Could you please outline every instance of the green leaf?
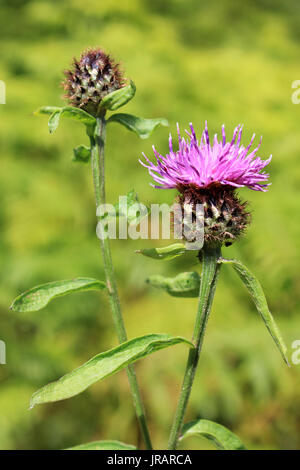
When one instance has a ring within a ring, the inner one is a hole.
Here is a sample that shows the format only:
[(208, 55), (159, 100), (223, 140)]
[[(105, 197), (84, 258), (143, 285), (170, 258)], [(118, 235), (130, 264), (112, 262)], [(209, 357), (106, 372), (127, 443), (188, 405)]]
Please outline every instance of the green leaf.
[(126, 196), (121, 198), (118, 203), (115, 204), (116, 214), (118, 216), (122, 216), (126, 217), (128, 224), (136, 225), (141, 222), (141, 220), (149, 214), (150, 210), (148, 207), (140, 203), (133, 188)]
[(105, 440), (101, 441), (96, 441), (68, 448), (65, 450), (138, 450), (135, 446), (118, 441), (114, 440)]
[(172, 278), (165, 277), (160, 275), (152, 275), (145, 281), (152, 286), (164, 289), (172, 296), (179, 297), (199, 297), (200, 281), (200, 275), (196, 272), (183, 272)]
[(52, 115), (55, 111), (59, 111), (63, 109), (62, 107), (49, 106), (45, 106), (37, 109), (34, 113), (36, 115)]
[(289, 367), (289, 362), (286, 355), (287, 351), (287, 348), (283, 340), (279, 329), (270, 311), (261, 285), (255, 276), (250, 272), (248, 268), (239, 261), (234, 259), (225, 259), (221, 258), (219, 262), (232, 264), (235, 270), (238, 274), (251, 295), (253, 301), (267, 328), (278, 348), (285, 362)]
[(96, 125), (96, 121), (95, 117), (83, 110), (79, 108), (68, 106), (59, 109), (54, 111), (52, 115), (50, 116), (48, 124), (50, 133), (53, 133), (57, 128), (59, 124), (61, 117), (69, 118), (80, 122), (84, 124), (88, 127), (92, 127)]
[(57, 401), (69, 398), (82, 392), (94, 383), (115, 373), (121, 370), (127, 366), (161, 349), (181, 343), (187, 344), (191, 347), (194, 347), (190, 342), (181, 337), (175, 337), (163, 334), (152, 334), (133, 339), (123, 343), (112, 349), (103, 353), (100, 353), (78, 368), (60, 378), (58, 381), (50, 383), (33, 394), (30, 405), (31, 409), (37, 404)]
[[(116, 211), (118, 216), (123, 216), (127, 218), (128, 223), (134, 224), (138, 224), (142, 218), (149, 214), (149, 208), (139, 203), (137, 196), (134, 190), (131, 190), (124, 198), (115, 205)], [(139, 214), (136, 213), (139, 212)]]
[(185, 253), (186, 249), (185, 245), (182, 243), (176, 243), (174, 244), (160, 248), (155, 248), (136, 250), (136, 253), (141, 254), (148, 257), (156, 259), (170, 260)]
[(108, 119), (107, 123), (113, 122), (117, 122), (121, 124), (131, 131), (135, 132), (140, 138), (144, 139), (148, 138), (155, 129), (157, 127), (161, 125), (164, 126), (168, 126), (169, 124), (167, 120), (163, 118), (149, 119), (142, 118), (127, 114), (122, 113), (118, 113), (113, 115)]
[(50, 117), (48, 122), (49, 132), (52, 133), (56, 130), (59, 124), (60, 118), (62, 114), (62, 110), (56, 110), (58, 111), (54, 111), (54, 112)]
[(130, 84), (127, 86), (119, 89), (105, 96), (100, 104), (100, 108), (113, 111), (128, 103), (135, 95), (136, 89), (134, 82), (130, 80)]
[(225, 450), (246, 450), (246, 448), (239, 438), (233, 433), (223, 426), (217, 423), (203, 419), (199, 419), (201, 420), (191, 422), (184, 425), (181, 440), (191, 436), (202, 436), (206, 438), (211, 441), (218, 449)]
[(91, 154), (91, 150), (89, 147), (82, 145), (79, 146), (73, 149), (74, 156), (72, 161), (77, 162), (88, 163), (90, 160)]
[(57, 297), (63, 296), (74, 292), (92, 290), (104, 289), (106, 286), (104, 282), (91, 278), (76, 278), (69, 280), (64, 280), (51, 282), (37, 286), (18, 296), (11, 305), (10, 309), (20, 312), (37, 311), (47, 306), (49, 302)]
[(111, 209), (110, 205), (103, 207), (101, 205), (97, 211), (97, 216), (101, 224), (105, 227), (105, 225), (109, 223), (111, 217), (115, 223), (115, 217), (125, 217), (128, 224), (133, 225), (138, 225), (144, 217), (148, 215), (150, 211), (149, 207), (139, 202), (136, 194), (134, 190), (130, 190), (126, 196), (119, 196), (119, 201)]
[(48, 125), (50, 133), (53, 133), (57, 128), (59, 124), (61, 117), (69, 118), (80, 122), (86, 125), (88, 128), (96, 126), (96, 121), (95, 117), (80, 108), (73, 107), (69, 106), (61, 107), (56, 107), (46, 106), (38, 109), (34, 114), (39, 115), (41, 114), (50, 115)]

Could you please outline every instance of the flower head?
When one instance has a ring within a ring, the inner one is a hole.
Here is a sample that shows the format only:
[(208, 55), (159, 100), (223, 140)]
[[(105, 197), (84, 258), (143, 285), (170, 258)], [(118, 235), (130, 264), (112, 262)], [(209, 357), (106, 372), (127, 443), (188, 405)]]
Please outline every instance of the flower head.
[[(269, 175), (263, 170), (272, 159), (263, 160), (256, 155), (262, 141), (255, 149), (250, 151), (255, 136), (254, 134), (247, 148), (241, 145), (242, 126), (236, 126), (231, 141), (226, 141), (225, 130), (222, 126), (222, 137), (219, 142), (216, 134), (212, 142), (210, 140), (206, 123), (200, 142), (198, 141), (192, 124), (190, 124), (190, 132), (186, 131), (188, 138), (184, 140), (178, 129), (179, 149), (174, 152), (171, 134), (169, 140), (169, 153), (165, 156), (160, 155), (153, 146), (157, 164), (152, 163), (143, 153), (146, 162), (139, 162), (148, 169), (149, 173), (157, 184), (153, 187), (166, 189), (171, 188), (177, 188), (180, 194), (178, 200), (184, 210), (187, 206), (192, 218), (187, 227), (184, 220), (182, 225), (194, 234), (197, 226), (198, 215), (197, 208), (201, 205), (203, 209), (203, 221), (204, 243), (209, 244), (230, 245), (242, 235), (250, 222), (250, 215), (247, 209), (247, 202), (241, 202), (235, 191), (240, 187), (246, 187), (258, 191), (266, 191), (269, 184), (267, 182)], [(179, 222), (174, 220), (175, 225)]]
[(68, 100), (71, 105), (82, 108), (93, 115), (97, 114), (99, 104), (106, 95), (124, 86), (126, 81), (123, 78), (118, 65), (104, 52), (100, 48), (84, 51), (79, 60), (74, 58), (72, 68), (64, 72), (66, 77), (63, 83), (63, 86), (66, 92), (64, 97)]
[(154, 186), (158, 188), (175, 188), (181, 186), (192, 185), (199, 188), (208, 188), (212, 185), (230, 186), (234, 188), (245, 186), (253, 190), (265, 191), (268, 185), (266, 182), (269, 176), (263, 169), (268, 165), (271, 159), (263, 160), (256, 155), (261, 143), (255, 149), (250, 151), (255, 135), (254, 134), (248, 146), (241, 146), (242, 126), (237, 126), (234, 131), (232, 141), (226, 141), (225, 128), (222, 126), (222, 137), (219, 142), (216, 134), (211, 143), (206, 123), (200, 142), (198, 141), (192, 124), (190, 124), (190, 134), (187, 130), (188, 139), (181, 137), (178, 127), (179, 150), (174, 151), (171, 134), (169, 140), (169, 153), (165, 156), (160, 155), (153, 146), (157, 164), (152, 163), (144, 154), (147, 163), (140, 162), (148, 169), (150, 174), (158, 185)]

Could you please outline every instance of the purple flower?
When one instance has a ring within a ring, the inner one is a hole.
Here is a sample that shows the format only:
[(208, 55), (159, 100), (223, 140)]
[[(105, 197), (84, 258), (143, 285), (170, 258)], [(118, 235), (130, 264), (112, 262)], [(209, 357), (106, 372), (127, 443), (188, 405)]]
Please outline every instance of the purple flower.
[(255, 135), (254, 134), (248, 146), (241, 145), (242, 125), (237, 126), (234, 131), (232, 141), (226, 142), (225, 129), (222, 125), (222, 138), (219, 142), (216, 134), (211, 143), (206, 124), (199, 144), (193, 127), (190, 123), (191, 132), (186, 131), (188, 138), (184, 139), (180, 134), (178, 125), (177, 125), (179, 144), (179, 149), (174, 152), (171, 134), (169, 140), (169, 152), (165, 157), (161, 155), (153, 148), (156, 159), (156, 164), (153, 163), (143, 154), (147, 164), (139, 162), (148, 169), (149, 173), (158, 184), (153, 187), (165, 189), (191, 185), (200, 188), (207, 188), (213, 185), (219, 185), (230, 186), (234, 188), (246, 186), (252, 190), (265, 191), (269, 185), (267, 181), (269, 174), (262, 170), (270, 163), (272, 156), (267, 160), (263, 160), (256, 155), (262, 141), (254, 150), (250, 151)]

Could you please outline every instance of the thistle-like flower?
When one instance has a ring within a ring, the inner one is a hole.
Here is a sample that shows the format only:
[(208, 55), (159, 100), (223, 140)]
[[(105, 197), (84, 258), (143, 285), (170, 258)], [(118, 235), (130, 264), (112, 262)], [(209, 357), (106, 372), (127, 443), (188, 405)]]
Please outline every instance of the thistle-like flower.
[(266, 191), (268, 186), (267, 180), (269, 176), (263, 169), (268, 165), (271, 159), (263, 160), (256, 155), (261, 143), (254, 150), (250, 151), (255, 135), (255, 133), (247, 147), (241, 146), (242, 126), (237, 126), (234, 131), (232, 141), (226, 142), (225, 128), (222, 126), (222, 138), (219, 142), (216, 134), (211, 144), (206, 123), (200, 142), (198, 141), (192, 124), (190, 124), (190, 132), (186, 131), (188, 136), (186, 140), (181, 136), (178, 128), (179, 149), (174, 152), (171, 134), (169, 140), (169, 153), (165, 156), (160, 155), (153, 146), (157, 164), (152, 163), (143, 153), (146, 162), (139, 162), (148, 169), (149, 173), (157, 184), (152, 186), (163, 189), (177, 188), (180, 193), (179, 200), (182, 205), (189, 205), (194, 212), (197, 204), (202, 204), (204, 211), (204, 238), (206, 243), (215, 242), (222, 244), (229, 245), (243, 233), (250, 220), (249, 212), (246, 211), (247, 202), (241, 203), (236, 193), (236, 188), (245, 187), (258, 191)]
[(63, 86), (66, 92), (64, 98), (73, 106), (81, 108), (93, 115), (97, 115), (101, 101), (108, 94), (118, 89), (122, 88), (125, 84), (125, 80), (123, 77), (118, 64), (117, 64), (105, 53), (100, 48), (87, 50), (83, 53), (78, 61), (75, 57), (73, 60), (72, 68), (64, 72), (66, 77), (63, 82)]

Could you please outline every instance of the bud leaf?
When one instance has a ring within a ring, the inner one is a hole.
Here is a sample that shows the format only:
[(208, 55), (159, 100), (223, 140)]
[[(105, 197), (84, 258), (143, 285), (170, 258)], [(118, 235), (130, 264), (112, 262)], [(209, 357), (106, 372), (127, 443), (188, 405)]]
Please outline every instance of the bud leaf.
[(62, 110), (62, 107), (48, 106), (44, 106), (39, 108), (32, 114), (37, 115), (51, 115), (56, 111)]
[(185, 245), (182, 243), (176, 243), (165, 247), (159, 248), (155, 248), (136, 250), (136, 253), (141, 254), (148, 257), (156, 259), (170, 260), (185, 253), (186, 249)]
[(172, 296), (176, 297), (193, 298), (199, 296), (200, 282), (200, 275), (196, 272), (183, 272), (172, 278), (165, 277), (161, 275), (152, 275), (145, 281), (151, 285), (151, 286), (164, 289), (168, 293)]
[(147, 119), (128, 114), (122, 113), (118, 113), (112, 115), (107, 121), (107, 123), (113, 122), (117, 122), (125, 127), (129, 130), (135, 132), (140, 138), (144, 139), (148, 138), (155, 129), (160, 125), (165, 126), (169, 125), (168, 121), (164, 118)]
[(84, 123), (88, 128), (96, 125), (96, 118), (82, 109), (74, 107), (69, 106), (63, 107), (55, 107), (47, 106), (38, 109), (35, 113), (36, 115), (43, 114), (50, 115), (49, 122), (48, 120), (48, 125), (50, 133), (53, 133), (57, 128), (59, 124), (61, 117), (65, 117)]
[(91, 154), (91, 150), (90, 148), (83, 145), (81, 145), (73, 149), (74, 156), (72, 161), (77, 162), (88, 163), (90, 160)]
[(126, 217), (129, 224), (136, 225), (140, 223), (143, 218), (149, 214), (149, 208), (144, 205), (145, 204), (140, 204), (137, 195), (133, 189), (127, 193), (126, 198), (115, 205), (118, 216), (122, 216)]
[(55, 111), (50, 117), (48, 124), (50, 132), (51, 134), (57, 129), (61, 117), (66, 117), (83, 123), (88, 127), (92, 127), (96, 125), (96, 119), (91, 115), (82, 109), (73, 107), (67, 106), (58, 111)]
[(129, 102), (134, 96), (136, 91), (136, 86), (132, 80), (129, 85), (112, 92), (105, 96), (102, 100), (100, 104), (101, 109), (109, 110), (113, 111), (123, 106)]
[(107, 223), (107, 220), (111, 217), (125, 217), (128, 224), (133, 225), (138, 225), (144, 217), (148, 215), (150, 211), (149, 207), (139, 202), (137, 195), (133, 189), (128, 192), (127, 196), (121, 196), (116, 204), (114, 204), (112, 212), (108, 210), (102, 215), (97, 214), (102, 223)]

